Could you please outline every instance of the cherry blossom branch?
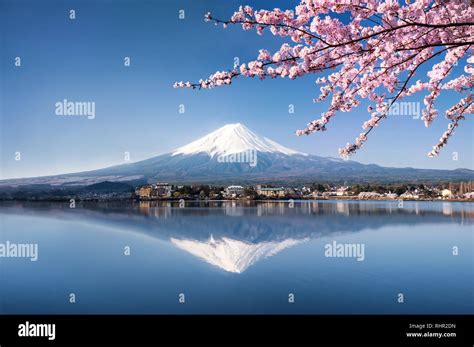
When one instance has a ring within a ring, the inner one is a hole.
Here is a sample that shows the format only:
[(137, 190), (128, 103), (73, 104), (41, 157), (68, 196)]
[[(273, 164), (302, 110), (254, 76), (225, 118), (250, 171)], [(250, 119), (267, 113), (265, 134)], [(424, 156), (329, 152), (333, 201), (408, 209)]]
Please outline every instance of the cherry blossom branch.
[(449, 109), (446, 113), (447, 117), (453, 120), (448, 125), (448, 129), (444, 132), (438, 142), (428, 154), (429, 157), (434, 157), (438, 155), (441, 149), (447, 145), (449, 139), (454, 133), (455, 128), (459, 127), (459, 121), (464, 120), (466, 113), (474, 113), (473, 100), (473, 94), (469, 94), (466, 98), (460, 99), (462, 100)]
[[(302, 0), (293, 12), (277, 9), (256, 11), (248, 6), (240, 7), (229, 20), (222, 20), (207, 14), (204, 20), (225, 26), (239, 24), (245, 30), (255, 28), (260, 35), (267, 27), (275, 35), (291, 38), (295, 45), (283, 44), (280, 49), (272, 54), (266, 50), (260, 50), (257, 59), (227, 71), (218, 71), (199, 83), (176, 82), (174, 86), (204, 89), (231, 84), (234, 78), (241, 76), (263, 79), (280, 77), (294, 79), (311, 73), (324, 72), (335, 68), (340, 69), (316, 80), (321, 86), (318, 102), (332, 96), (328, 110), (317, 119), (309, 123), (306, 129), (297, 131), (297, 136), (326, 130), (326, 125), (337, 111), (348, 112), (360, 105), (360, 99), (368, 99), (375, 102), (375, 108), (370, 106), (371, 119), (364, 123), (365, 132), (360, 134), (353, 145), (349, 144), (339, 153), (343, 156), (355, 153), (367, 139), (367, 135), (386, 117), (391, 106), (399, 99), (426, 90), (430, 93), (424, 99), (426, 107), (423, 116), (426, 125), (430, 124), (437, 112), (434, 108), (434, 101), (441, 93), (441, 89), (449, 89), (462, 93), (473, 87), (472, 45), (474, 44), (474, 24), (468, 0), (454, 0), (438, 2), (434, 0), (415, 0), (403, 7), (395, 1), (371, 0), (356, 0), (338, 3), (331, 0)], [(426, 83), (418, 80), (412, 87), (407, 87), (419, 67), (446, 52), (440, 63), (434, 64), (428, 74)], [(465, 68), (467, 74), (445, 81), (453, 68), (469, 51), (471, 55)], [(352, 18), (348, 24), (327, 14), (349, 12)], [(387, 92), (395, 96), (387, 98)], [(372, 25), (360, 25), (364, 22)]]
[[(387, 117), (390, 109), (393, 105), (402, 95), (405, 91), (409, 81), (414, 75), (417, 69), (423, 64), (447, 50), (449, 48), (445, 48), (429, 57), (429, 58), (422, 62), (413, 69), (410, 73), (400, 90), (387, 107), (385, 107), (383, 113), (380, 115), (374, 115), (373, 113), (371, 120), (365, 123), (363, 127), (369, 129), (358, 136), (353, 144), (347, 143), (344, 148), (339, 149), (339, 153), (342, 158), (347, 158), (354, 153), (363, 146), (364, 142), (366, 142), (370, 133), (378, 124), (381, 120)], [(428, 116), (425, 113), (424, 117), (426, 120)], [(452, 67), (451, 67), (446, 74), (450, 71)], [(439, 147), (440, 149), (445, 145)], [(427, 122), (427, 127), (429, 124)]]

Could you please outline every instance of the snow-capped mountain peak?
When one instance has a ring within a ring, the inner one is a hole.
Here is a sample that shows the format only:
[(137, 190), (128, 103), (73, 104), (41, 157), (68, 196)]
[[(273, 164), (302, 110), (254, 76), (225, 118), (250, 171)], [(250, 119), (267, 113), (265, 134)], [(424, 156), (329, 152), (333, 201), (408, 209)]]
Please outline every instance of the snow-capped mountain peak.
[(218, 155), (226, 155), (253, 150), (260, 152), (274, 153), (288, 155), (307, 155), (305, 154), (285, 147), (265, 137), (259, 135), (250, 130), (245, 125), (238, 123), (233, 124), (228, 124), (205, 136), (184, 146), (179, 148), (171, 154), (174, 156), (180, 154), (187, 155), (201, 153), (206, 153), (211, 157)]

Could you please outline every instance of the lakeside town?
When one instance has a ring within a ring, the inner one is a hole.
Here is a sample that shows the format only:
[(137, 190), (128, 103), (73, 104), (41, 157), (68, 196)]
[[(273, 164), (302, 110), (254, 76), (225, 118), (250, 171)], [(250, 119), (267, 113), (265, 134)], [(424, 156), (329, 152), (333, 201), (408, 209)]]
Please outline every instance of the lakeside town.
[(295, 187), (261, 185), (249, 186), (236, 185), (222, 186), (200, 185), (174, 185), (162, 182), (137, 187), (134, 191), (134, 198), (140, 200), (173, 200), (177, 199), (194, 200), (261, 200), (284, 199), (340, 199), (363, 200), (447, 200), (474, 201), (474, 181), (438, 184), (416, 184), (412, 185), (402, 184), (394, 184), (334, 185), (317, 183)]
[(286, 186), (280, 185), (266, 185), (262, 184), (252, 185), (245, 185), (233, 184), (227, 185), (193, 184), (183, 185), (164, 182), (132, 185), (128, 183), (104, 181), (83, 187), (66, 187), (27, 189), (18, 188), (0, 191), (0, 201), (69, 201), (73, 199), (77, 201), (109, 201), (130, 200), (135, 201), (176, 200), (210, 200), (214, 201), (231, 200), (235, 201), (244, 200), (249, 201), (294, 200), (376, 200), (453, 201), (474, 201), (474, 181), (431, 183), (374, 183), (341, 185), (328, 183), (316, 183)]

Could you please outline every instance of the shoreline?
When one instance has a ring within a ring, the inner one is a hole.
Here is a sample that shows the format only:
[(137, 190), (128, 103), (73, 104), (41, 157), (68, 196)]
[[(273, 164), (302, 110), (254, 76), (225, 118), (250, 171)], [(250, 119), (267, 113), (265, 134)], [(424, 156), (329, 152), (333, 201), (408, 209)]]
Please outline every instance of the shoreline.
[[(474, 203), (474, 199), (391, 199), (387, 198), (371, 199), (359, 199), (356, 197), (332, 197), (330, 198), (313, 198), (309, 199), (301, 198), (273, 199), (203, 199), (175, 199), (177, 198), (169, 199), (164, 198), (156, 199), (137, 199), (133, 198), (113, 199), (75, 199), (74, 203), (86, 203), (109, 202), (135, 202), (139, 203), (146, 202), (168, 202), (172, 203), (189, 202), (205, 203), (216, 202), (235, 202), (239, 203), (262, 202), (276, 202), (280, 203), (299, 202), (337, 201), (357, 201), (362, 202), (389, 201), (398, 202), (402, 201), (413, 202), (455, 202)], [(23, 202), (36, 203), (52, 202), (57, 203), (70, 203), (73, 198), (67, 198), (65, 199), (0, 199), (0, 203), (10, 202), (13, 203)]]

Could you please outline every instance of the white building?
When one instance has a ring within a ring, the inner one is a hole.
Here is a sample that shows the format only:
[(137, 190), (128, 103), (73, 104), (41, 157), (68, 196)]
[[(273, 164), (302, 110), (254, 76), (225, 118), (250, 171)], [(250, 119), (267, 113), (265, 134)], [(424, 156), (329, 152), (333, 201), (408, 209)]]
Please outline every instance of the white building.
[(245, 188), (241, 186), (237, 185), (232, 185), (230, 186), (229, 186), (225, 189), (225, 193), (227, 196), (234, 197), (241, 195), (244, 193)]
[(463, 194), (464, 198), (469, 199), (474, 199), (474, 192), (470, 192), (466, 193), (464, 195)]
[(336, 194), (338, 196), (346, 196), (348, 193), (348, 187), (341, 187), (337, 189)]
[(374, 192), (361, 192), (358, 194), (358, 198), (362, 200), (368, 200), (377, 199), (381, 197), (381, 194)]
[(281, 188), (258, 188), (257, 190), (257, 194), (269, 197), (284, 197), (285, 195), (285, 188), (283, 187), (279, 187)]
[(399, 196), (395, 193), (392, 193), (390, 192), (385, 194), (386, 198), (391, 199), (397, 199), (398, 197)]
[(400, 195), (400, 198), (403, 199), (418, 199), (419, 197), (415, 190), (415, 192), (406, 191), (406, 192)]
[(441, 192), (442, 197), (445, 198), (452, 198), (453, 196), (453, 194), (451, 190), (447, 189), (443, 189)]

